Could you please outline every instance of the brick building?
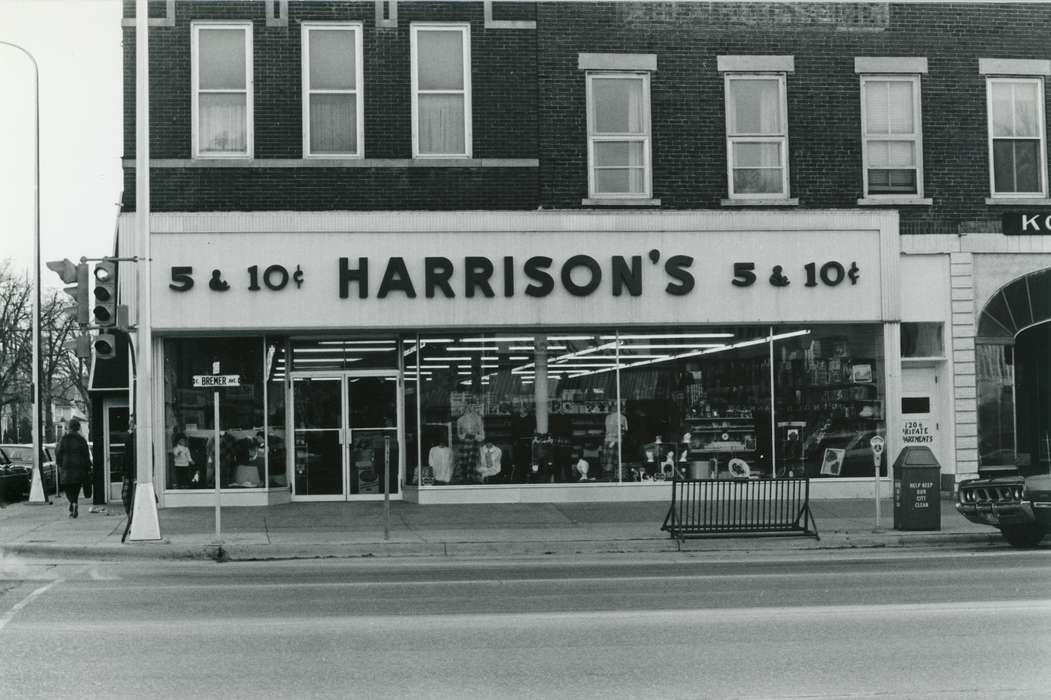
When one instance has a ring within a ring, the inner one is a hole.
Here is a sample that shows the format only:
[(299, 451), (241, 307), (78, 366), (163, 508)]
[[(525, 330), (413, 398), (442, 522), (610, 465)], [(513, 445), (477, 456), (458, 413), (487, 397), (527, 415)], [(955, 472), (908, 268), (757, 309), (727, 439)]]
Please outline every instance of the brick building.
[[(393, 494), (423, 502), (665, 498), (672, 468), (697, 476), (811, 474), (814, 496), (871, 496), (877, 469), (868, 439), (883, 434), (891, 458), (906, 444), (928, 444), (943, 464), (943, 487), (987, 467), (1047, 468), (1049, 365), (1045, 356), (1051, 291), (1046, 107), (1051, 5), (918, 3), (268, 2), (153, 2), (150, 27), (151, 205), (157, 483), (162, 505), (208, 504), (216, 473), (229, 504), (378, 497), (386, 459)], [(121, 254), (135, 253), (134, 3), (125, 3), (125, 193), (118, 233)], [(210, 393), (191, 386), (216, 361), (243, 381), (223, 398), (220, 465), (213, 465)]]

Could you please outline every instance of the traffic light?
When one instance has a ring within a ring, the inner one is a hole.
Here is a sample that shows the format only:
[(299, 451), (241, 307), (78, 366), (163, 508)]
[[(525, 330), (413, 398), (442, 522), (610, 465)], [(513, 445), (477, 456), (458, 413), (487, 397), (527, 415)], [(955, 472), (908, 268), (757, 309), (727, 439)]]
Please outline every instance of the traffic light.
[[(94, 323), (100, 327), (111, 327), (115, 325), (117, 320), (116, 297), (116, 261), (104, 260), (97, 263), (94, 269), (95, 284), (94, 289), (95, 305), (93, 309), (93, 315)], [(96, 350), (99, 344), (96, 340)]]
[(86, 263), (75, 264), (68, 259), (57, 261), (50, 261), (46, 263), (48, 268), (56, 272), (64, 282), (73, 286), (64, 287), (64, 291), (76, 301), (75, 320), (79, 325), (84, 326), (89, 323), (88, 267)]
[(96, 358), (102, 360), (115, 358), (116, 354), (116, 338), (112, 333), (104, 332), (100, 332), (95, 338), (93, 342), (93, 346)]

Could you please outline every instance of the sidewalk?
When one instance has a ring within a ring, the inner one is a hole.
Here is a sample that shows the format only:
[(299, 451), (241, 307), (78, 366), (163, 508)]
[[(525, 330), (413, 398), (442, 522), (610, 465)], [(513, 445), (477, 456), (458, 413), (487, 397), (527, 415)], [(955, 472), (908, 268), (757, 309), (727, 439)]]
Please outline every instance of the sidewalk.
[(352, 557), (500, 557), (648, 552), (779, 551), (944, 545), (978, 545), (1007, 546), (994, 528), (971, 524), (956, 512), (950, 498), (941, 502), (941, 531), (893, 531), (891, 500), (881, 503), (881, 529), (875, 530), (874, 503), (869, 500), (826, 500), (811, 502), (820, 537), (719, 537), (687, 540), (681, 545), (660, 529), (668, 505), (656, 502), (433, 505), (391, 502), (389, 539), (385, 539), (382, 502), (296, 503), (266, 507), (227, 507), (221, 512), (222, 543), (215, 543), (214, 508), (161, 509), (158, 514), (162, 541), (120, 543), (127, 519), (119, 505), (103, 513), (93, 513), (82, 503), (79, 518), (69, 519), (64, 498), (51, 505), (11, 504), (0, 510), (0, 556), (18, 555), (102, 559), (144, 558), (237, 560)]

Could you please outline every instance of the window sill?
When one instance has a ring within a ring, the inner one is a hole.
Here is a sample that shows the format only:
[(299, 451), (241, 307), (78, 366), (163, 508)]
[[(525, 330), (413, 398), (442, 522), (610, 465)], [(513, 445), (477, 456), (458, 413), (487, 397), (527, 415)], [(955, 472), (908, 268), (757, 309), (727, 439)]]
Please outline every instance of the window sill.
[(861, 198), (856, 201), (859, 206), (933, 206), (933, 198), (903, 197), (889, 196), (891, 197), (871, 197)]
[(1005, 197), (988, 197), (984, 200), (987, 205), (1000, 206), (1051, 206), (1051, 198), (1033, 197), (1021, 197), (1017, 198)]
[(624, 198), (620, 199), (604, 198), (587, 198), (582, 200), (582, 206), (619, 207), (658, 207), (662, 204), (660, 199), (632, 199)]
[(769, 199), (760, 198), (750, 199), (744, 198), (720, 199), (721, 206), (728, 207), (741, 207), (764, 206), (774, 207), (795, 206), (799, 206), (799, 198), (793, 198)]

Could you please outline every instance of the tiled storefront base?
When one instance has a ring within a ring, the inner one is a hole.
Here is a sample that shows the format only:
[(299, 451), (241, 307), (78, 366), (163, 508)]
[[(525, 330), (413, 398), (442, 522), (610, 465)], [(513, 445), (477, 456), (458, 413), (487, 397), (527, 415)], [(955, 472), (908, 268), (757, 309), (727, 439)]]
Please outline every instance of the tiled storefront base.
[[(496, 503), (602, 502), (659, 501), (669, 500), (671, 495), (670, 481), (620, 484), (606, 483), (582, 484), (539, 484), (475, 485), (428, 487), (405, 486), (405, 501), (422, 504)], [(873, 479), (816, 479), (811, 481), (811, 499), (823, 499), (873, 498), (874, 494)], [(888, 497), (892, 494), (892, 484), (889, 478), (883, 478), (880, 485), (881, 496)]]

